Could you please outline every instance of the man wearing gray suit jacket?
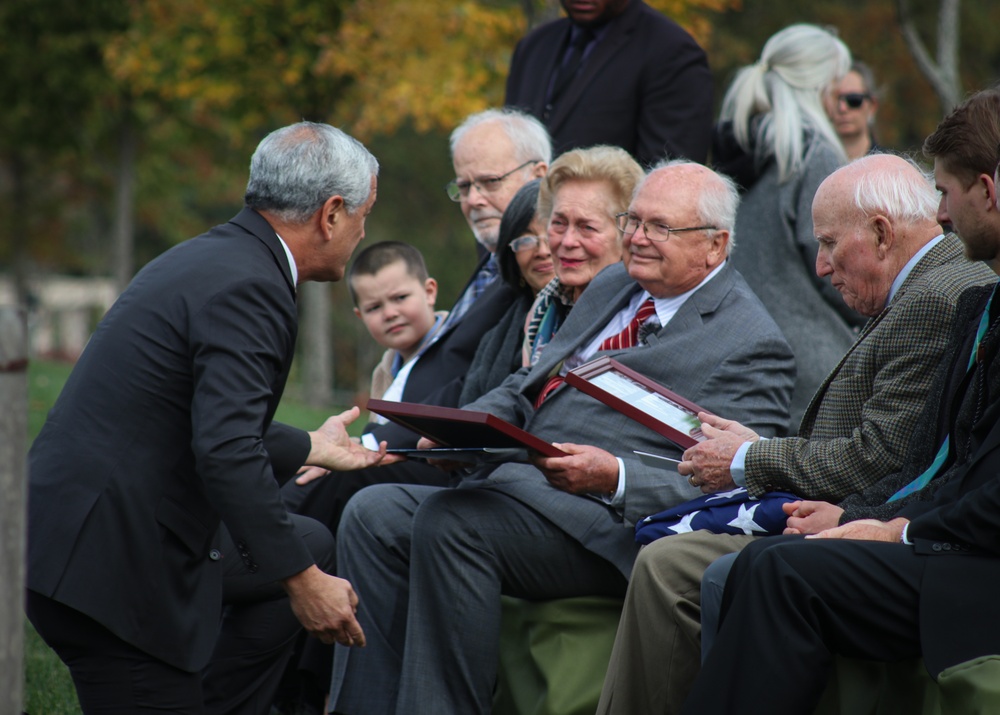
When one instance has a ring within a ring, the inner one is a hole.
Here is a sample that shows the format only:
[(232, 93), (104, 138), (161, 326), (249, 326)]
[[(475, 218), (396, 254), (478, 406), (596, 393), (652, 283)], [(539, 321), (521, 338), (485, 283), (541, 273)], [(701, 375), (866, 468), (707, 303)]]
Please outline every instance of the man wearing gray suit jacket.
[[(376, 485), (357, 494), (344, 513), (338, 537), (338, 563), (343, 575), (356, 580), (360, 601), (358, 617), (369, 638), (367, 648), (353, 653), (337, 648), (330, 708), (341, 713), (489, 713), (497, 666), (501, 593), (538, 600), (590, 594), (623, 595), (637, 550), (632, 525), (641, 517), (699, 494), (672, 469), (651, 469), (632, 457), (611, 457), (638, 449), (681, 456), (656, 433), (566, 384), (558, 387), (535, 408), (535, 403), (550, 378), (600, 352), (654, 379), (710, 410), (732, 414), (770, 435), (785, 427), (794, 373), (791, 351), (779, 330), (738, 273), (726, 262), (738, 198), (732, 183), (699, 164), (679, 163), (657, 168), (645, 179), (621, 221), (625, 265), (612, 265), (595, 278), (534, 367), (516, 372), (502, 385), (466, 407), (495, 414), (564, 449), (570, 456), (538, 460), (538, 466), (513, 463), (474, 472), (456, 489), (394, 485)], [(608, 350), (601, 344), (622, 331), (650, 298), (660, 326), (635, 347)]]
[[(871, 317), (860, 336), (813, 397), (797, 437), (764, 440), (735, 422), (710, 417), (704, 429), (711, 439), (689, 450), (679, 470), (704, 491), (720, 491), (743, 483), (754, 497), (775, 490), (790, 491), (807, 498), (838, 501), (899, 470), (942, 355), (948, 347), (958, 297), (968, 287), (996, 280), (986, 266), (966, 260), (956, 236), (942, 236), (935, 215), (937, 200), (931, 183), (913, 164), (891, 154), (864, 157), (835, 172), (820, 185), (812, 207), (818, 243), (817, 273), (830, 276), (850, 307)], [(644, 549), (636, 564), (598, 710), (600, 714), (648, 712), (677, 713), (698, 671), (701, 618), (710, 593), (702, 594), (702, 574), (717, 557), (736, 553), (759, 536), (718, 534), (703, 530), (664, 537)]]

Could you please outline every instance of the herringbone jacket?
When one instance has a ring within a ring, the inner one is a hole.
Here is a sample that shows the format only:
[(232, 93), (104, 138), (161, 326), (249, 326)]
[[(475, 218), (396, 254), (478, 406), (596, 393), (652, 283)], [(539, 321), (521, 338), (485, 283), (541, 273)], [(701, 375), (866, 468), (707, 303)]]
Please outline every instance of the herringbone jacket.
[(753, 496), (776, 490), (790, 491), (809, 499), (836, 502), (899, 470), (912, 433), (948, 343), (958, 298), (967, 287), (994, 282), (997, 276), (982, 263), (965, 260), (960, 240), (949, 234), (916, 264), (887, 308), (868, 322), (852, 347), (820, 387), (806, 411), (797, 437), (763, 440), (751, 445), (746, 456), (746, 485)]

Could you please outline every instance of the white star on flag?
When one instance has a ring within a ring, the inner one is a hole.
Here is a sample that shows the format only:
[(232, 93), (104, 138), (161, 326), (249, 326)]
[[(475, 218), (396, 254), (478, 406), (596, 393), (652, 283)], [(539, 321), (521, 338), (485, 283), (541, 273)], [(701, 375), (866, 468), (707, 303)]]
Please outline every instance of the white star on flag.
[(746, 493), (745, 487), (737, 487), (732, 490), (725, 492), (718, 492), (711, 495), (710, 497), (706, 498), (706, 502), (721, 499), (727, 499)]
[(696, 516), (702, 512), (701, 511), (695, 511), (685, 515), (680, 519), (676, 525), (668, 528), (675, 533), (687, 533), (694, 530), (691, 525), (691, 523)]
[(745, 534), (751, 535), (758, 532), (766, 532), (766, 529), (762, 527), (753, 521), (754, 513), (760, 504), (755, 504), (748, 509), (745, 504), (740, 504), (738, 516), (727, 524), (732, 527), (742, 529)]

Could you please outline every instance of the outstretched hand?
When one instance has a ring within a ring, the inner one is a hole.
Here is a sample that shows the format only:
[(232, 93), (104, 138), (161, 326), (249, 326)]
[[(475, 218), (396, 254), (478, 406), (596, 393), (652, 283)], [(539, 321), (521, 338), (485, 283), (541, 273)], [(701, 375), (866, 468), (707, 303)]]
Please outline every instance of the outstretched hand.
[[(402, 457), (386, 454), (386, 442), (381, 442), (378, 451), (369, 450), (348, 435), (346, 427), (360, 416), (360, 409), (356, 406), (340, 414), (330, 417), (316, 430), (309, 433), (311, 441), (311, 449), (306, 464), (312, 467), (318, 467), (333, 471), (345, 471), (365, 468), (379, 464), (389, 464), (401, 461)], [(295, 481), (302, 483), (303, 474)], [(314, 473), (310, 478), (317, 478)]]

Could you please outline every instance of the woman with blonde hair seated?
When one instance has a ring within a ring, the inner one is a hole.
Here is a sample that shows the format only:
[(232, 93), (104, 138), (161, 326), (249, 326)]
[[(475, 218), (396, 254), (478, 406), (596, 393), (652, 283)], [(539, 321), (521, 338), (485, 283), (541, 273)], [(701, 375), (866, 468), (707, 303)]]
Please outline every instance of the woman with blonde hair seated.
[(589, 148), (572, 150), (561, 155), (553, 162), (539, 188), (538, 213), (547, 223), (546, 237), (554, 262), (555, 278), (540, 291), (527, 317), (522, 354), (523, 366), (534, 365), (546, 344), (551, 340), (576, 301), (592, 280), (602, 269), (622, 259), (621, 239), (615, 216), (628, 208), (634, 189), (644, 175), (642, 168), (624, 149), (599, 144)]

